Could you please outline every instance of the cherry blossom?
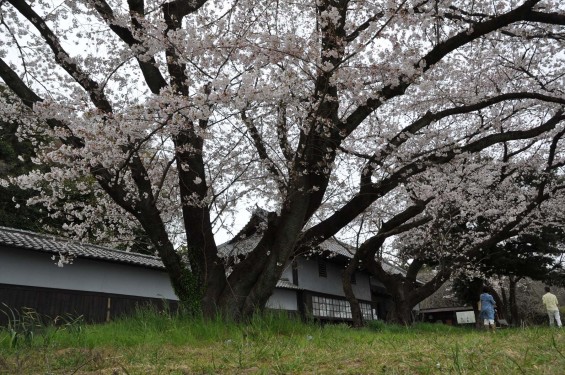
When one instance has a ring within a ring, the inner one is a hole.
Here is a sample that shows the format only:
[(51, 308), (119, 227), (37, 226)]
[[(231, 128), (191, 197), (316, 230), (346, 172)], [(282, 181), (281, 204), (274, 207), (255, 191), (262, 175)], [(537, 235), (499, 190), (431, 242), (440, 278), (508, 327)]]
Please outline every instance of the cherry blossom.
[[(0, 3), (0, 77), (20, 102), (12, 105), (2, 98), (2, 119), (21, 121), (19, 136), (35, 140), (39, 162), (51, 165), (50, 172), (19, 177), (10, 182), (38, 191), (31, 204), (40, 204), (68, 221), (65, 228), (79, 236), (94, 230), (104, 241), (103, 225), (125, 236), (140, 225), (165, 264), (178, 297), (188, 305), (212, 315), (219, 309), (236, 317), (246, 317), (265, 303), (291, 256), (330, 237), (358, 233), (356, 243), (373, 258), (381, 250), (369, 244), (404, 234), (416, 243), (425, 243), (447, 202), (470, 224), (482, 213), (492, 218), (492, 239), (511, 225), (518, 229), (550, 199), (558, 199), (561, 189), (553, 177), (561, 175), (565, 64), (564, 43), (565, 5), (558, 0), (499, 1), (332, 0), (267, 2), (255, 0), (153, 0), (124, 2), (115, 0), (49, 1), (6, 0)], [(262, 239), (227, 275), (214, 236), (220, 229), (234, 233), (245, 224), (238, 215), (259, 206), (271, 212)], [(69, 204), (70, 185), (81, 194), (95, 195), (96, 203)], [(540, 180), (530, 189), (514, 182), (527, 169), (538, 174)], [(437, 254), (462, 247), (465, 237), (456, 244), (434, 249)], [(174, 250), (179, 242), (187, 242), (186, 258)]]

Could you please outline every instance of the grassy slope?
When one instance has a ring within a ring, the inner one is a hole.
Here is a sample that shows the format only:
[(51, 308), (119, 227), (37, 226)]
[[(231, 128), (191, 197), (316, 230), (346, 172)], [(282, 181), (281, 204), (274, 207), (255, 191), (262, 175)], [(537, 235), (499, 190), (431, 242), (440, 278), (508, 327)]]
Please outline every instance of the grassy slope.
[(561, 330), (545, 328), (511, 329), (500, 330), (493, 334), (476, 330), (424, 324), (410, 328), (378, 325), (371, 329), (355, 330), (342, 325), (321, 327), (316, 325), (298, 323), (281, 317), (269, 317), (255, 320), (247, 325), (225, 324), (218, 321), (208, 322), (179, 318), (169, 318), (145, 312), (134, 318), (102, 325), (85, 326), (73, 324), (57, 330), (49, 329), (35, 332), (33, 339), (22, 337), (17, 345), (13, 345), (8, 331), (0, 332), (0, 374), (205, 374), (210, 373), (229, 374), (436, 374), (560, 374), (565, 370), (565, 333)]

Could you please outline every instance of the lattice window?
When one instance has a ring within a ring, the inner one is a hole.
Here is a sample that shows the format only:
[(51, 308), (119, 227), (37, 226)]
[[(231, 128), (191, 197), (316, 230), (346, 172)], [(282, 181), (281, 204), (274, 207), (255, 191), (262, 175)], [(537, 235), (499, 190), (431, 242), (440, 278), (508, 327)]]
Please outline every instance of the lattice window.
[[(319, 296), (312, 296), (312, 314), (317, 317), (327, 318), (348, 319), (352, 319), (351, 309), (349, 303), (345, 300)], [(365, 320), (373, 320), (372, 310), (370, 304), (361, 302), (360, 306), (362, 314)]]

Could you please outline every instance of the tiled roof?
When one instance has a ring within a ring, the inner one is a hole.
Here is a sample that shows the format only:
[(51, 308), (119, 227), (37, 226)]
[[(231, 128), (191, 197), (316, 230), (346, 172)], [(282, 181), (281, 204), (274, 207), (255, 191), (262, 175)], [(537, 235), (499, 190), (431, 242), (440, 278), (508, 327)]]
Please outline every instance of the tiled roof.
[(304, 289), (294, 284), (288, 280), (285, 279), (281, 279), (277, 281), (276, 287), (278, 288), (287, 289), (298, 290), (302, 290)]
[[(347, 244), (333, 238), (330, 238), (319, 245), (322, 249), (330, 252), (334, 254), (340, 255), (352, 259), (355, 253), (355, 248)], [(381, 264), (385, 271), (391, 274), (400, 274), (405, 275), (406, 271), (401, 268), (390, 263), (382, 259)]]
[(63, 238), (50, 235), (39, 234), (27, 231), (3, 227), (0, 226), (0, 246), (9, 246), (17, 248), (47, 252), (56, 255), (60, 254), (71, 255), (80, 258), (96, 259), (129, 264), (146, 267), (164, 269), (164, 266), (159, 257), (117, 250), (105, 247), (95, 245), (73, 242)]
[[(232, 256), (245, 255), (254, 249), (260, 240), (260, 236), (255, 234), (256, 235), (241, 239), (234, 243), (225, 243), (219, 246), (218, 250), (221, 256)], [(353, 258), (355, 251), (354, 247), (333, 238), (330, 238), (318, 245), (318, 248), (329, 253), (326, 257), (331, 258), (335, 256), (341, 256), (349, 259)], [(405, 275), (406, 271), (382, 259), (381, 263), (385, 271), (391, 274), (400, 274)], [(319, 251), (313, 250), (313, 252), (305, 255), (308, 256), (316, 253), (320, 253)]]
[(229, 257), (231, 256), (236, 257), (240, 255), (245, 255), (252, 251), (259, 242), (260, 238), (257, 234), (252, 236), (243, 238), (233, 243), (229, 242), (224, 243), (218, 246), (218, 255), (221, 257)]
[(353, 247), (346, 244), (333, 238), (330, 238), (319, 244), (320, 248), (325, 251), (329, 251), (330, 253), (343, 256), (347, 258), (353, 258), (355, 251)]
[[(259, 242), (261, 238), (260, 235), (255, 234), (249, 237), (240, 239), (240, 240), (233, 243), (224, 243), (217, 248), (222, 257), (230, 256), (245, 255), (253, 250)], [(328, 239), (317, 246), (322, 250), (330, 253), (329, 257), (340, 255), (348, 258), (352, 258), (355, 250), (350, 246), (334, 239)], [(313, 253), (319, 253), (320, 251), (316, 249), (313, 249)], [(311, 255), (311, 253), (305, 255)]]

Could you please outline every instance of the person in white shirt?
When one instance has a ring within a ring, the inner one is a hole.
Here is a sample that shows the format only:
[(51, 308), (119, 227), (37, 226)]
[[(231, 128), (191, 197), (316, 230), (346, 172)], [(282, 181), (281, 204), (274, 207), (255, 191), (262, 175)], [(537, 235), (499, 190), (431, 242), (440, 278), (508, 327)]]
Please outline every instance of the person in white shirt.
[(563, 327), (562, 326), (559, 309), (558, 306), (558, 302), (557, 298), (554, 294), (550, 293), (550, 287), (546, 286), (545, 288), (546, 294), (543, 294), (542, 301), (546, 308), (548, 314), (549, 320), (549, 325), (552, 326), (556, 323), (559, 328)]

